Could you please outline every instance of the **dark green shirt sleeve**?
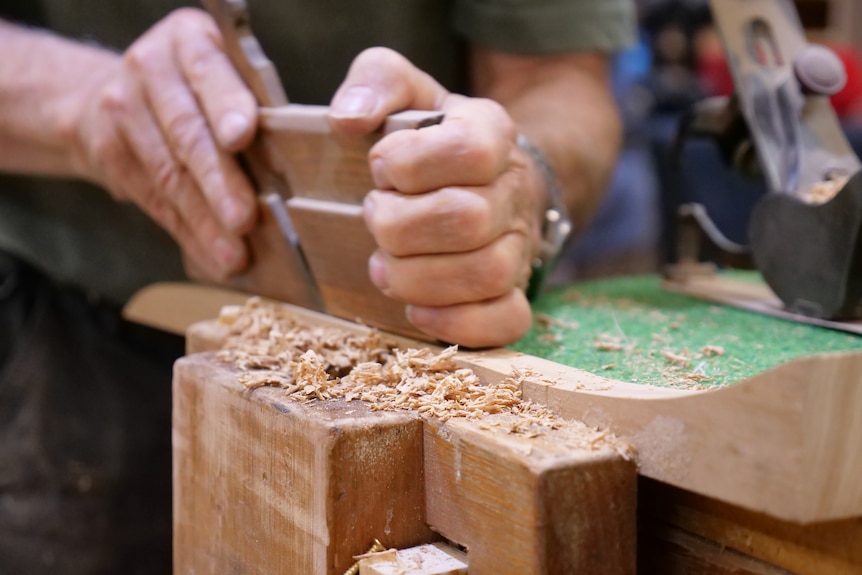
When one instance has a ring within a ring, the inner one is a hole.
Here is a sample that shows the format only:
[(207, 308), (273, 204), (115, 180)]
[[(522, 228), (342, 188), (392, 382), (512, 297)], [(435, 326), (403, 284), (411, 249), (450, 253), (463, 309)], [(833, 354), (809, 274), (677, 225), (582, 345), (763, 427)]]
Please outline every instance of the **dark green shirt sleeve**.
[(34, 25), (41, 25), (43, 21), (43, 16), (40, 2), (26, 1), (0, 0), (0, 19), (4, 19), (10, 21), (23, 24)]
[(614, 52), (633, 42), (636, 36), (636, 15), (633, 0), (455, 0), (454, 25), (456, 31), (472, 43), (506, 52), (528, 54), (547, 54), (582, 51)]

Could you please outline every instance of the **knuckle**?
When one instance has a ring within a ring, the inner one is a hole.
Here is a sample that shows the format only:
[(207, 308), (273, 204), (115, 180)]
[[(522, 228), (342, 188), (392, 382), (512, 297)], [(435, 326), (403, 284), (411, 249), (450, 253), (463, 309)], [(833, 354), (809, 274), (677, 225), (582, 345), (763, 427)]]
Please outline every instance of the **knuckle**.
[(408, 62), (404, 56), (392, 49), (380, 46), (376, 46), (365, 49), (356, 56), (355, 63), (363, 66), (376, 67), (387, 69), (393, 66), (402, 66), (407, 64)]
[(391, 255), (402, 255), (399, 248), (405, 231), (409, 231), (411, 225), (405, 224), (405, 219), (397, 216), (396, 210), (386, 209), (378, 209), (372, 221), (368, 222), (368, 228), (382, 249)]
[(147, 72), (153, 68), (158, 57), (147, 37), (143, 37), (128, 48), (124, 54), (123, 59), (125, 64), (129, 69), (142, 74)]
[(442, 223), (448, 223), (446, 231), (453, 240), (466, 249), (474, 249), (484, 244), (491, 233), (493, 218), (488, 203), (477, 196), (471, 194), (453, 206), (445, 213), (440, 215)]
[[(491, 252), (477, 262), (475, 273), (471, 274), (471, 285), (477, 298), (483, 299), (498, 296), (507, 292), (513, 285), (518, 266), (516, 259), (512, 257), (510, 252), (497, 244)], [(504, 242), (496, 242), (500, 244)]]
[(186, 68), (186, 72), (189, 76), (189, 80), (194, 84), (203, 81), (212, 70), (217, 63), (216, 56), (213, 52), (204, 50), (194, 50), (188, 56), (188, 60)]
[(171, 157), (157, 162), (155, 166), (155, 189), (162, 191), (177, 190), (181, 188), (181, 183), (184, 178), (185, 170), (176, 162)]
[(121, 116), (129, 113), (132, 107), (132, 100), (127, 88), (121, 83), (117, 82), (110, 85), (101, 91), (97, 97), (96, 107), (106, 113), (117, 116)]
[(493, 119), (494, 123), (506, 138), (514, 138), (517, 133), (517, 126), (503, 105), (496, 101), (486, 98), (480, 98), (477, 103), (487, 107), (491, 115), (495, 116)]
[(458, 123), (450, 133), (451, 143), (450, 147), (454, 163), (469, 170), (477, 179), (470, 183), (476, 184), (488, 182), (496, 176), (499, 168), (499, 160), (500, 154), (498, 142), (486, 131), (473, 129), (469, 123)]
[(206, 146), (209, 136), (206, 123), (201, 115), (195, 111), (177, 112), (167, 123), (167, 131), (179, 151), (185, 158), (190, 159), (198, 156)]

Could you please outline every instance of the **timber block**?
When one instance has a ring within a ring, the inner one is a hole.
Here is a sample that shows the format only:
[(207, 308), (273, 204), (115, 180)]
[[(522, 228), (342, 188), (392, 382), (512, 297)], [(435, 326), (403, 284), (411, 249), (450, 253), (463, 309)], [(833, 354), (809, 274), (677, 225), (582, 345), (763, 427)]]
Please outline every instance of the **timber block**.
[(372, 411), (364, 402), (333, 400), (298, 403), (274, 387), (248, 391), (238, 381), (238, 370), (218, 363), (210, 351), (184, 357), (175, 366), (173, 428), (175, 573), (200, 575), (230, 573), (341, 575), (376, 538), (391, 548), (410, 547), (447, 537), (467, 548), (471, 575), (563, 575), (581, 573), (616, 575), (634, 573), (636, 552), (636, 465), (609, 447), (586, 447), (566, 435), (565, 429), (549, 430), (546, 437), (515, 437), (504, 430), (476, 422), (450, 420), (445, 423), (422, 421), (415, 413)]
[(447, 538), (468, 548), (470, 575), (508, 573), (524, 575), (588, 573), (592, 575), (635, 573), (636, 541), (636, 466), (613, 452), (580, 449), (567, 445), (563, 434), (550, 433), (547, 437), (526, 438), (484, 429), (477, 422), (451, 421), (444, 425), (430, 423), (425, 425), (425, 466), (427, 513), (429, 524)]
[(460, 354), (463, 362), (489, 381), (515, 370), (529, 374), (522, 385), (523, 398), (545, 405), (560, 416), (610, 431), (630, 441), (637, 453), (640, 475), (786, 521), (809, 523), (854, 518), (862, 515), (862, 451), (858, 444), (862, 421), (857, 415), (862, 402), (862, 352), (851, 352), (815, 355), (796, 359), (726, 387), (705, 391), (690, 391), (614, 381), (535, 357), (503, 350)]
[(259, 389), (250, 394), (236, 380), (237, 370), (216, 363), (211, 354), (198, 354), (180, 359), (175, 366), (173, 425), (175, 574), (341, 574), (353, 564), (353, 556), (365, 552), (375, 538), (384, 538), (389, 546), (412, 546), (438, 539), (425, 524), (421, 423), (414, 414), (373, 412), (360, 402), (332, 401), (304, 404), (287, 399), (280, 389)]

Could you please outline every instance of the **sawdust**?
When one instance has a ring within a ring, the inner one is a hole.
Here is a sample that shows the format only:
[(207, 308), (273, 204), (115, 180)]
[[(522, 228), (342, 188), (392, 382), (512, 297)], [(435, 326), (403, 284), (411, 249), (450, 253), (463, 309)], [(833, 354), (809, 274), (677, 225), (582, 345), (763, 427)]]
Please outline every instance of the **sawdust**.
[(229, 335), (215, 359), (242, 370), (239, 380), (248, 389), (270, 386), (282, 388), (293, 400), (305, 402), (334, 399), (366, 401), (373, 411), (412, 410), (422, 417), (444, 422), (456, 417), (477, 422), (488, 418), (487, 428), (503, 428), (509, 433), (525, 437), (536, 437), (563, 428), (582, 426), (583, 445), (591, 450), (609, 446), (623, 454), (630, 454), (630, 449), (611, 434), (559, 418), (542, 405), (522, 400), (520, 386), (527, 375), (516, 371), (499, 383), (483, 384), (472, 369), (460, 367), (456, 361), (457, 347), (453, 346), (437, 352), (429, 348), (400, 349), (374, 329), (362, 334), (354, 334), (341, 329), (316, 327), (301, 322), (278, 306), (252, 297), (243, 307), (225, 307), (218, 320), (229, 328)]
[[(613, 319), (615, 334), (604, 331), (595, 333), (591, 347), (598, 352), (608, 354), (610, 361), (599, 364), (598, 371), (613, 371), (623, 365), (646, 374), (655, 374), (646, 383), (660, 383), (665, 386), (694, 391), (706, 389), (704, 384), (714, 381), (716, 375), (712, 360), (725, 354), (725, 349), (722, 345), (709, 344), (700, 347), (699, 352), (694, 353), (685, 348), (675, 348), (673, 344), (678, 339), (675, 334), (687, 321), (685, 314), (673, 313), (656, 310), (628, 298), (610, 298), (603, 296), (589, 296), (573, 291), (565, 294), (565, 300), (577, 303), (580, 308), (594, 307), (608, 309)], [(546, 344), (557, 344), (560, 350), (565, 338), (556, 330), (571, 323), (548, 317), (537, 317), (538, 336), (537, 340)], [(631, 315), (645, 317), (657, 327), (648, 337), (631, 337), (624, 332), (615, 315), (625, 310), (620, 316), (623, 320)], [(716, 307), (713, 313), (720, 313), (722, 309)]]

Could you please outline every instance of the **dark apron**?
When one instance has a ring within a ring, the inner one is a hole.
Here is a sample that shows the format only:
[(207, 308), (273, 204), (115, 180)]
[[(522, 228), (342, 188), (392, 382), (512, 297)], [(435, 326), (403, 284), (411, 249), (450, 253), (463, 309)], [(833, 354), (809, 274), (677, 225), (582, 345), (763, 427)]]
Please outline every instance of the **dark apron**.
[(169, 574), (171, 570), (171, 500), (170, 387), (172, 362), (182, 353), (182, 342), (123, 322), (115, 310), (87, 299), (83, 294), (59, 289), (20, 261), (0, 253), (0, 575), (77, 574)]

